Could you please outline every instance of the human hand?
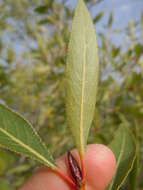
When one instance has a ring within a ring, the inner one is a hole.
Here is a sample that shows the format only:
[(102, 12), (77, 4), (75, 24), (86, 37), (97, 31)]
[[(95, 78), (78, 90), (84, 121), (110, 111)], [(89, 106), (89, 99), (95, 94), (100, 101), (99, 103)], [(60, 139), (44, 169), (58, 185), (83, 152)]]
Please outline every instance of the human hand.
[[(99, 144), (92, 144), (87, 146), (87, 150), (85, 156), (85, 160), (86, 180), (86, 190), (104, 190), (110, 181), (114, 173), (116, 163), (115, 158), (111, 150), (107, 147), (103, 145)], [(35, 174), (18, 190), (72, 190), (64, 180), (55, 173), (48, 168), (44, 167), (35, 172)], [(64, 173), (70, 176), (70, 172), (67, 163), (67, 157), (68, 156), (64, 155), (58, 159), (57, 163), (61, 169)], [(72, 153), (76, 159), (78, 161), (79, 161), (79, 157), (77, 151), (73, 149)]]

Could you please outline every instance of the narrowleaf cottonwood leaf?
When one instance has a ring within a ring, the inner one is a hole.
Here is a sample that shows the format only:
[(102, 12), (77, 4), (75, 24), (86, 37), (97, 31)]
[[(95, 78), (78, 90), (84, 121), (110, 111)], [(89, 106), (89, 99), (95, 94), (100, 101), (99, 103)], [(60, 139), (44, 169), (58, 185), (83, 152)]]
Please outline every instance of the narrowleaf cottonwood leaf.
[(89, 129), (91, 125), (93, 118), (96, 100), (97, 87), (98, 79), (98, 69), (99, 65), (97, 47), (96, 35), (94, 27), (89, 13), (83, 1), (84, 0), (79, 0), (78, 3), (73, 21), (72, 26), (71, 36), (69, 44), (67, 62), (66, 78), (67, 82), (66, 89), (66, 103), (67, 121), (72, 131), (75, 143), (79, 151), (80, 155), (82, 155), (86, 147)]
[(137, 185), (137, 181), (138, 169), (139, 165), (138, 164), (139, 160), (138, 162), (138, 155), (137, 155), (134, 162), (132, 169), (129, 175), (129, 180), (128, 181), (129, 185), (128, 183), (129, 189), (130, 190), (136, 190)]
[(136, 154), (136, 158), (133, 165), (132, 169), (129, 175), (129, 181), (128, 179), (129, 189), (132, 190), (136, 190), (137, 184), (138, 169), (139, 167), (139, 147), (138, 132), (138, 128), (137, 123), (135, 120), (134, 123), (133, 133), (135, 137), (136, 141), (136, 145), (137, 149)]
[(45, 145), (40, 139), (40, 138), (36, 133), (32, 127), (30, 123), (29, 123), (23, 118), (18, 114), (3, 105), (0, 104), (0, 146), (21, 154), (31, 157), (36, 160), (54, 169), (56, 168), (56, 166), (52, 157), (50, 153)]
[(116, 167), (116, 171), (114, 176), (110, 184), (107, 189), (108, 190), (118, 190), (121, 186), (131, 170), (135, 159), (136, 157), (136, 144), (133, 135), (128, 127), (122, 124), (117, 131), (113, 141), (111, 142), (110, 147), (113, 152), (114, 152), (116, 159), (117, 162)]

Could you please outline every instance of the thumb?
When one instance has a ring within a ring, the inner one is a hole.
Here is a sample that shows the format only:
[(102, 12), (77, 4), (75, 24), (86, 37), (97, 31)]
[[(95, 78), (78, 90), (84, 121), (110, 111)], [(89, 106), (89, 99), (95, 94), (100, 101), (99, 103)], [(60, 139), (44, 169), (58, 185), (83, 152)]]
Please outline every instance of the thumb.
[[(116, 163), (115, 158), (111, 150), (107, 147), (103, 145), (99, 144), (92, 144), (87, 146), (87, 149), (84, 160), (85, 161), (86, 179), (86, 190), (104, 190), (110, 181), (114, 173)], [(67, 183), (61, 178), (59, 176), (49, 169), (45, 167), (44, 167), (39, 170), (25, 183), (23, 187), (18, 190), (48, 190), (71, 190)], [(70, 175), (69, 168), (67, 165), (67, 157), (68, 156), (64, 155), (58, 159), (57, 163), (61, 169), (65, 174)], [(72, 153), (77, 160), (78, 161), (79, 161), (79, 157), (77, 151), (73, 149)]]

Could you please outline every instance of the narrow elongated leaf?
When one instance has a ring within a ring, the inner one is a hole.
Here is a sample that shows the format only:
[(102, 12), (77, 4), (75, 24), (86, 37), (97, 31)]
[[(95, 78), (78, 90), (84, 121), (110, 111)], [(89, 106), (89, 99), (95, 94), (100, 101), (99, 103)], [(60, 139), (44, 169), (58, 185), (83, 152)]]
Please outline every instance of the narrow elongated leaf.
[(116, 134), (114, 139), (110, 145), (110, 147), (114, 153), (117, 161), (116, 170), (114, 177), (107, 189), (110, 190), (118, 190), (121, 186), (131, 170), (135, 159), (136, 157), (136, 146), (134, 138), (129, 129), (129, 128), (123, 125), (121, 125)]
[(33, 158), (34, 159), (54, 169), (56, 166), (52, 157), (50, 153), (46, 147), (42, 142), (32, 127), (30, 123), (29, 123), (23, 118), (18, 114), (6, 107), (0, 104), (0, 146), (6, 148), (15, 152), (20, 153)]
[(46, 5), (41, 6), (43, 5), (40, 6), (35, 8), (34, 11), (40, 14), (46, 14), (48, 11), (48, 6)]
[(133, 133), (135, 137), (136, 141), (136, 145), (137, 149), (136, 158), (133, 165), (132, 169), (129, 176), (129, 189), (132, 190), (136, 190), (137, 186), (137, 178), (138, 174), (139, 162), (139, 152), (138, 148), (139, 150), (139, 146), (138, 142), (139, 144), (138, 135), (137, 127), (137, 123), (135, 120), (134, 124), (135, 124), (133, 129)]
[(111, 27), (113, 22), (113, 13), (111, 11), (108, 22), (108, 27)]
[(129, 177), (129, 190), (136, 190), (137, 186), (137, 181), (138, 167), (138, 155), (135, 160), (131, 171)]
[(98, 77), (98, 70), (99, 64), (97, 50), (97, 44), (95, 30), (89, 13), (83, 1), (84, 0), (79, 0), (78, 3), (73, 21), (72, 26), (71, 36), (69, 45), (67, 61), (67, 70), (66, 74), (67, 84), (66, 93), (67, 91), (66, 101), (67, 121), (72, 131), (76, 145), (81, 155), (85, 151), (87, 140), (89, 129), (91, 125), (93, 118), (96, 100), (97, 87)]
[(104, 13), (105, 12), (99, 12), (95, 17), (93, 20), (94, 23), (97, 23), (99, 21), (101, 21), (99, 20), (103, 17)]

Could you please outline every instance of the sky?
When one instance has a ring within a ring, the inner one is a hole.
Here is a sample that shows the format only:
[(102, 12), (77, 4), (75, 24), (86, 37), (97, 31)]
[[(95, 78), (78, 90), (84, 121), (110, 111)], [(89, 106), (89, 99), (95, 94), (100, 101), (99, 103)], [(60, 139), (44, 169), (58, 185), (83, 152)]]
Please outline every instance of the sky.
[[(107, 32), (104, 26), (107, 24), (111, 10), (114, 16), (113, 26), (112, 30), (117, 29), (122, 30), (123, 28), (123, 32), (119, 33), (112, 32), (111, 39), (116, 46), (123, 45), (124, 48), (124, 45), (125, 41), (128, 41), (127, 37), (125, 34), (125, 30), (124, 30), (127, 26), (129, 22), (129, 21), (133, 20), (134, 21), (140, 21), (141, 14), (143, 11), (143, 0), (102, 0), (101, 3), (97, 4), (90, 9), (90, 10), (92, 17), (95, 17), (98, 13), (102, 11), (104, 12), (104, 16), (102, 18), (95, 26), (98, 35), (101, 31), (102, 32), (106, 33)], [(15, 49), (17, 54), (21, 54), (22, 51), (24, 47), (22, 43), (17, 41), (14, 45)], [(76, 5), (77, 1), (78, 0), (67, 0), (66, 6), (70, 7), (74, 9)], [(136, 34), (137, 36), (140, 32), (140, 28), (137, 28)], [(56, 1), (60, 1), (62, 0), (58, 0)], [(9, 40), (9, 38), (6, 39)], [(101, 39), (99, 38), (98, 38), (99, 40)]]
[[(103, 1), (95, 6), (92, 7), (92, 15), (96, 15), (98, 12), (103, 11), (105, 12), (105, 16), (106, 16), (111, 12), (109, 11), (113, 11), (115, 16), (115, 21), (116, 25), (125, 26), (128, 22), (130, 20), (138, 20), (140, 16), (141, 12), (143, 12), (143, 0), (103, 0)], [(70, 0), (68, 1), (67, 2), (67, 6), (70, 6), (75, 7), (77, 2), (77, 0)], [(106, 22), (106, 19), (105, 20)]]
[[(96, 30), (98, 34), (101, 30), (102, 31), (106, 32), (104, 28), (104, 27), (107, 23), (109, 16), (110, 12), (112, 11), (114, 15), (113, 29), (118, 29), (120, 30), (125, 29), (130, 21), (140, 21), (141, 14), (143, 11), (143, 0), (103, 0), (102, 2), (92, 7), (91, 12), (91, 13), (93, 17), (103, 10), (104, 14), (104, 15), (102, 19), (96, 25)], [(123, 33), (119, 35), (114, 34), (112, 37), (112, 39), (116, 45), (124, 43), (123, 42), (123, 38), (125, 38), (125, 33)], [(67, 1), (67, 6), (71, 6), (74, 8), (77, 2), (77, 0), (71, 0)], [(136, 35), (138, 35), (140, 29), (139, 28), (137, 32), (136, 30)]]

